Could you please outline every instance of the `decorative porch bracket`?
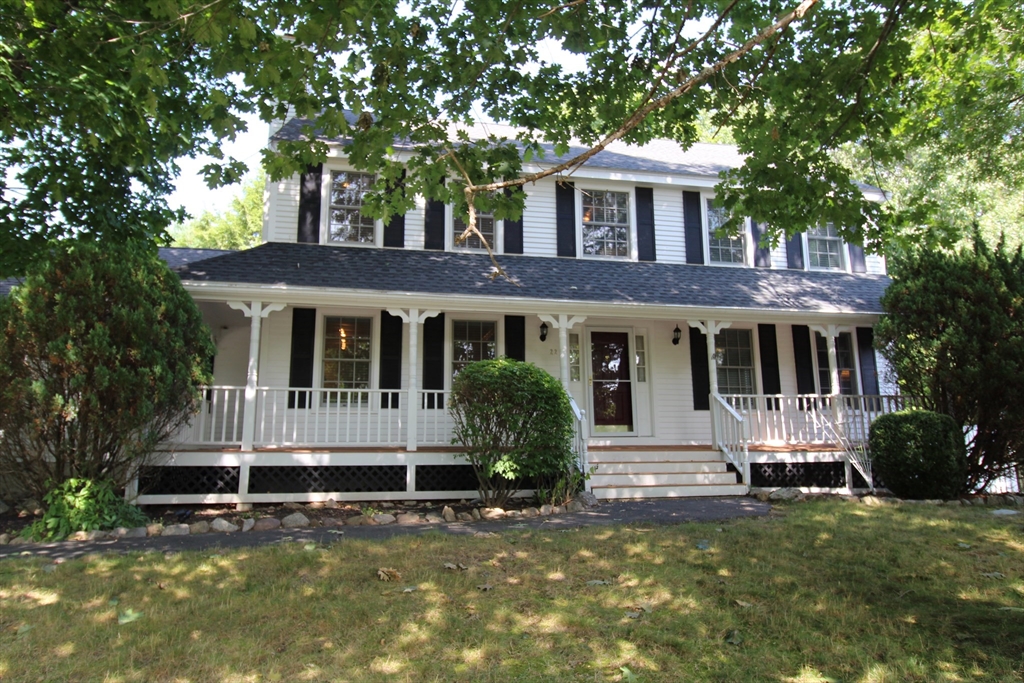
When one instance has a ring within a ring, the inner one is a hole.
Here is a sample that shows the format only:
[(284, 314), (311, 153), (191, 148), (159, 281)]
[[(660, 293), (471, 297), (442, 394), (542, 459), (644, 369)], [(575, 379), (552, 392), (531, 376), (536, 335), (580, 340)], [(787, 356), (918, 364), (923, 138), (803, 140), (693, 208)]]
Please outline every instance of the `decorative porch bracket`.
[[(408, 365), (409, 380), (407, 406), (407, 451), (413, 452), (417, 450), (417, 428), (419, 403), (418, 398), (418, 345), (419, 327), (426, 319), (438, 316), (440, 310), (431, 310), (420, 313), (419, 309), (413, 308), (407, 311), (400, 309), (389, 309), (388, 314), (398, 317), (409, 326)], [(415, 469), (410, 467), (410, 472)]]
[[(687, 320), (688, 326), (697, 329), (706, 336), (709, 375), (710, 395), (714, 396), (718, 394), (717, 363), (715, 356), (715, 336), (724, 329), (731, 326), (732, 322), (717, 322), (710, 319), (706, 321), (699, 321)], [(717, 439), (721, 433), (721, 426), (717, 424), (717, 411), (711, 411), (712, 444), (717, 447)]]
[(561, 380), (567, 393), (569, 392), (569, 362), (568, 333), (575, 325), (584, 323), (588, 316), (572, 316), (571, 318), (566, 314), (559, 314), (557, 320), (554, 316), (543, 314), (538, 315), (540, 320), (559, 330), (560, 360), (560, 368)]
[[(250, 339), (246, 387), (244, 398), (243, 421), (241, 451), (251, 451), (253, 447), (255, 427), (257, 389), (260, 347), (261, 325), (262, 319), (268, 317), (270, 313), (284, 309), (287, 304), (281, 303), (272, 303), (264, 305), (261, 301), (252, 301), (249, 305), (240, 301), (228, 301), (227, 305), (231, 308), (242, 312), (245, 317), (250, 318)], [(248, 468), (243, 468), (241, 475), (248, 479)]]

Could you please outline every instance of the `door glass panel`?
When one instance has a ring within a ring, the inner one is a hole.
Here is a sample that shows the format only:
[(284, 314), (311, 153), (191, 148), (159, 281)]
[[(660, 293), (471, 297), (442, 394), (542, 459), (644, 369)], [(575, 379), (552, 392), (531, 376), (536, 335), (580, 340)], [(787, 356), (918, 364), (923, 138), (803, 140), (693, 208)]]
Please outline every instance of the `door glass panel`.
[(633, 432), (632, 394), (630, 377), (629, 334), (624, 332), (591, 332), (592, 388), (594, 416), (594, 428), (596, 432)]

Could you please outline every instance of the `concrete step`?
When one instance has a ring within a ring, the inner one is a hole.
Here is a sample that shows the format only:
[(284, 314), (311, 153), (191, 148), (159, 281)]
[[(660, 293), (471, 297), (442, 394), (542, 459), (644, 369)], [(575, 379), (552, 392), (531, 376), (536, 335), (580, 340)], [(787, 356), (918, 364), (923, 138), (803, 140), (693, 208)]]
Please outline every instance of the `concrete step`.
[(721, 453), (714, 450), (658, 450), (655, 446), (650, 449), (640, 450), (622, 450), (588, 449), (588, 461), (592, 463), (613, 462), (617, 463), (634, 462), (702, 462), (718, 460), (722, 459)]
[(729, 496), (742, 496), (746, 494), (746, 487), (740, 483), (731, 485), (705, 485), (671, 486), (593, 487), (592, 491), (597, 498), (602, 499), (658, 498)]
[(597, 467), (596, 475), (658, 473), (662, 474), (677, 473), (723, 473), (727, 471), (726, 462), (721, 460), (711, 461), (661, 462), (622, 462), (602, 461), (595, 464), (592, 460), (590, 464)]
[(628, 473), (624, 474), (592, 475), (591, 480), (592, 486), (619, 487), (642, 486), (678, 486), (701, 485), (724, 485), (735, 484), (737, 480), (736, 474), (729, 472), (719, 473)]

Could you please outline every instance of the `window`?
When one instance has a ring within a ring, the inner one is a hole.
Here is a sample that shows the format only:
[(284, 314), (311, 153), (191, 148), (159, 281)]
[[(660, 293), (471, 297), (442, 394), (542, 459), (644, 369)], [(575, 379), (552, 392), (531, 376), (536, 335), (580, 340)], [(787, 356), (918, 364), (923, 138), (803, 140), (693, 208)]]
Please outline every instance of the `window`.
[[(848, 332), (842, 332), (837, 335), (835, 343), (836, 347), (837, 366), (839, 377), (839, 393), (845, 395), (853, 395), (859, 393), (854, 354), (852, 334)], [(821, 394), (828, 394), (832, 393), (827, 345), (826, 339), (819, 333), (815, 332), (815, 339), (818, 363), (819, 385)]]
[(453, 353), (452, 357), (453, 377), (465, 366), (475, 361), (495, 359), (497, 354), (497, 336), (496, 323), (491, 321), (461, 321), (455, 320), (453, 324)]
[[(460, 217), (453, 217), (453, 232), (452, 243), (455, 248), (478, 249), (485, 249), (484, 245), (478, 236), (472, 234), (463, 242), (459, 244), (458, 239), (466, 229), (467, 225)], [(492, 213), (484, 213), (477, 210), (477, 229), (486, 240), (487, 244), (494, 250), (496, 248), (495, 241), (495, 220)]]
[(842, 241), (834, 224), (830, 222), (825, 225), (812, 228), (807, 231), (808, 261), (811, 268), (830, 269), (843, 269), (841, 249)]
[(357, 400), (353, 393), (342, 390), (365, 390), (370, 388), (372, 319), (368, 318), (342, 317), (329, 316), (324, 318), (324, 349), (322, 367), (322, 386), (326, 389), (336, 389), (340, 391), (325, 394), (325, 401), (346, 403), (358, 400), (365, 403), (369, 395), (362, 392)]
[(328, 240), (334, 242), (375, 243), (375, 219), (365, 215), (361, 211), (366, 193), (371, 190), (374, 182), (374, 176), (370, 174), (344, 171), (334, 171), (331, 175)]
[(743, 234), (735, 237), (729, 236), (717, 237), (717, 232), (727, 220), (728, 216), (724, 208), (714, 206), (712, 198), (706, 198), (706, 206), (708, 233), (709, 259), (710, 263), (745, 264), (745, 240)]
[(629, 213), (629, 192), (582, 190), (582, 253), (586, 255), (621, 257), (629, 257), (630, 218)]
[(570, 381), (581, 381), (580, 349), (579, 334), (575, 333), (569, 333), (569, 363)]
[(754, 371), (754, 362), (751, 330), (739, 330), (725, 329), (715, 336), (715, 353), (717, 368), (718, 390), (722, 395), (739, 394), (755, 394)]
[(635, 361), (637, 382), (646, 382), (646, 375), (647, 363), (645, 343), (645, 337), (638, 334), (635, 338), (636, 356)]

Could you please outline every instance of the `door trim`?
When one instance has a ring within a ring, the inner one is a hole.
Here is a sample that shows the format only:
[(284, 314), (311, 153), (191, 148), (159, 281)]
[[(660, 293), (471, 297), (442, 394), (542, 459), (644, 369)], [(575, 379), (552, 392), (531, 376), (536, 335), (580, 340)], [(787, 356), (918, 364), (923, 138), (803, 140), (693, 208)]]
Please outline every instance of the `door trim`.
[[(610, 326), (588, 326), (583, 329), (586, 348), (586, 362), (581, 364), (581, 371), (585, 373), (584, 379), (587, 398), (587, 404), (590, 416), (589, 427), (591, 438), (629, 437), (635, 438), (639, 435), (637, 416), (637, 404), (636, 393), (638, 389), (638, 383), (636, 379), (635, 336), (634, 327)], [(631, 393), (631, 411), (632, 431), (597, 431), (593, 392), (593, 368), (591, 332), (602, 332), (623, 333), (627, 334), (629, 347), (628, 353), (629, 361)]]

